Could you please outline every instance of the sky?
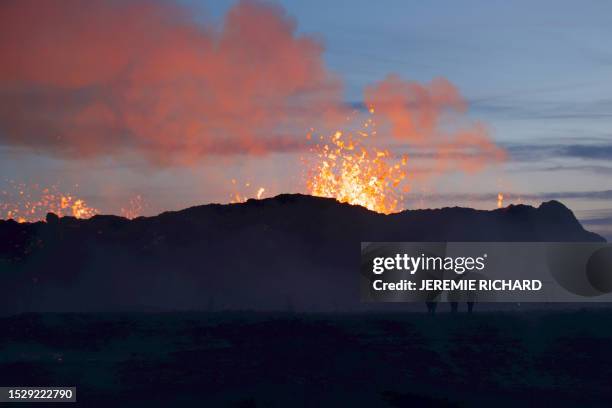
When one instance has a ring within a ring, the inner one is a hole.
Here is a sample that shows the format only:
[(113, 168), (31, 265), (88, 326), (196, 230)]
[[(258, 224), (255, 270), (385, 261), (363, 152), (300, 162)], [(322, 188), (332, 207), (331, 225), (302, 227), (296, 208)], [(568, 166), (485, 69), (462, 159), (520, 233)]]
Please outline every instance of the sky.
[[(555, 198), (570, 206), (587, 227), (612, 238), (612, 132), (612, 26), (608, 23), (612, 10), (610, 2), (518, 1), (423, 2), (411, 1), (288, 1), (272, 3), (279, 21), (294, 24), (276, 44), (283, 49), (269, 59), (275, 64), (250, 64), (248, 58), (259, 43), (248, 45), (268, 20), (257, 20), (262, 3), (250, 3), (236, 19), (234, 34), (202, 34), (200, 30), (223, 31), (225, 17), (238, 7), (235, 1), (184, 0), (171, 5), (169, 14), (181, 22), (180, 31), (156, 14), (136, 8), (119, 16), (112, 2), (95, 2), (106, 20), (99, 22), (101, 34), (116, 32), (132, 39), (124, 49), (133, 50), (144, 63), (127, 76), (112, 64), (105, 71), (96, 60), (119, 61), (125, 56), (112, 47), (93, 47), (89, 43), (121, 41), (113, 37), (96, 36), (97, 24), (74, 25), (74, 31), (53, 37), (64, 14), (87, 22), (88, 13), (57, 7), (57, 17), (36, 17), (37, 6), (5, 12), (11, 1), (0, 6), (0, 15), (11, 16), (15, 27), (0, 28), (0, 53), (15, 66), (0, 71), (0, 101), (17, 107), (0, 109), (0, 183), (57, 184), (78, 194), (104, 212), (115, 212), (135, 194), (144, 197), (146, 214), (211, 202), (228, 202), (236, 191), (248, 196), (265, 186), (267, 196), (285, 192), (305, 192), (302, 141), (310, 120), (315, 128), (331, 104), (351, 107), (357, 117), (367, 115), (366, 100), (392, 74), (404, 81), (421, 84), (425, 92), (435, 93), (429, 84), (436, 78), (444, 78), (460, 95), (457, 102), (466, 103), (451, 125), (463, 129), (474, 129), (475, 122), (486, 127), (486, 139), (507, 151), (507, 158), (470, 173), (451, 168), (415, 183), (406, 199), (405, 208), (463, 205), (495, 209), (497, 192), (504, 192), (505, 204), (521, 202), (534, 205)], [(160, 78), (167, 82), (169, 75), (201, 75), (201, 81), (220, 92), (232, 87), (232, 95), (214, 100), (213, 106), (240, 105), (240, 109), (195, 109), (187, 114), (167, 105), (189, 106), (211, 102), (194, 93), (191, 83), (176, 86), (182, 92), (151, 84)], [(156, 69), (173, 65), (173, 60), (195, 58), (209, 40), (229, 44), (221, 62), (211, 68), (200, 63), (175, 64), (174, 69)], [(95, 102), (77, 121), (62, 122), (53, 133), (30, 125), (34, 116), (48, 120), (74, 113), (55, 106)], [(293, 103), (279, 108), (283, 115), (258, 110), (259, 105), (245, 102), (254, 95), (265, 103), (276, 104), (296, 89), (310, 101), (300, 105), (300, 122), (292, 121)], [(417, 158), (425, 145), (414, 146), (414, 140), (381, 136), (381, 144), (415, 157), (414, 173), (428, 166)], [(39, 62), (23, 58), (44, 48), (29, 38), (48, 37), (53, 34), (45, 47), (58, 50), (44, 57), (55, 76), (28, 69)], [(100, 102), (130, 112), (123, 121), (106, 121), (108, 108), (100, 109)], [(144, 30), (157, 35), (154, 44), (191, 44), (145, 53), (152, 40), (140, 36)], [(65, 69), (63, 62), (92, 50), (91, 62)], [(145, 96), (152, 87), (167, 104), (153, 107)], [(185, 146), (167, 142), (166, 133), (187, 133)], [(260, 75), (267, 78), (266, 89), (244, 90)], [(26, 30), (38, 18), (53, 20), (46, 28)], [(78, 30), (94, 33), (79, 42), (72, 39)], [(163, 122), (159, 117), (181, 120), (181, 124)], [(200, 131), (213, 142), (201, 144)], [(393, 132), (392, 114), (390, 126), (380, 132)], [(286, 81), (276, 86), (275, 77)], [(231, 125), (224, 119), (231, 112)]]

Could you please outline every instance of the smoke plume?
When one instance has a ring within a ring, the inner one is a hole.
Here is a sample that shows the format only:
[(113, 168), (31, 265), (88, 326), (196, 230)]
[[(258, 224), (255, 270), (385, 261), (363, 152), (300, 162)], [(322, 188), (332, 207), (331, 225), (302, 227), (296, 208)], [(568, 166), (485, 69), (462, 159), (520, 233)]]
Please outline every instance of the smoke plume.
[(302, 149), (301, 139), (290, 135), (307, 129), (316, 121), (332, 117), (340, 102), (341, 88), (339, 81), (327, 71), (322, 59), (323, 47), (314, 38), (296, 35), (296, 24), (279, 7), (250, 0), (240, 2), (229, 11), (220, 27), (195, 21), (183, 7), (162, 1), (66, 0), (59, 1), (7, 0), (0, 4), (0, 114), (0, 143), (67, 156), (93, 156), (128, 151), (138, 151), (156, 164), (189, 164), (207, 155), (250, 154)]
[[(243, 0), (231, 8), (219, 26), (198, 21), (191, 17), (187, 8), (174, 3), (151, 0), (120, 1), (116, 0), (4, 0), (0, 4), (0, 144), (66, 157), (93, 157), (133, 152), (159, 165), (196, 163), (208, 155), (262, 154), (306, 149), (304, 136), (308, 129), (334, 123), (343, 116), (342, 83), (324, 65), (322, 45), (312, 37), (296, 34), (296, 24), (280, 7), (252, 0)], [(377, 114), (390, 124), (390, 134), (397, 140), (435, 148), (441, 171), (448, 167), (458, 151), (468, 150), (469, 160), (460, 160), (459, 165), (470, 171), (503, 159), (504, 153), (491, 140), (483, 124), (464, 123), (466, 103), (454, 86), (445, 79), (436, 79), (425, 85), (391, 76), (365, 90), (365, 104), (375, 106)]]
[(466, 117), (467, 103), (456, 87), (444, 78), (436, 78), (428, 84), (406, 81), (395, 75), (389, 75), (383, 80), (366, 88), (365, 93), (365, 103), (376, 110), (377, 116), (389, 125), (389, 134), (399, 141), (418, 147), (426, 147), (432, 151), (435, 158), (437, 171), (442, 172), (457, 168), (470, 172), (481, 170), (484, 166), (505, 160), (506, 152), (494, 143), (484, 125), (472, 122)]

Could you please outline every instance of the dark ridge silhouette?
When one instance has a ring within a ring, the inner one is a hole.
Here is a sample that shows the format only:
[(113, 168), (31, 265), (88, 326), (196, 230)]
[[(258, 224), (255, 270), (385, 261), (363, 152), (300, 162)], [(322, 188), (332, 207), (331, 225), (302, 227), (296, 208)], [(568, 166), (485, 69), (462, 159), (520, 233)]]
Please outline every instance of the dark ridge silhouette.
[(586, 231), (568, 208), (554, 200), (536, 207), (518, 205), (490, 211), (461, 208), (410, 210), (390, 215), (384, 215), (329, 199), (297, 194), (284, 194), (273, 198), (226, 205), (211, 204), (129, 220), (118, 216), (100, 215), (84, 220), (49, 214), (45, 222), (19, 224), (13, 221), (0, 221), (0, 272), (3, 284), (0, 288), (0, 306), (4, 312), (47, 311), (154, 310), (211, 309), (260, 309), (324, 311), (359, 310), (369, 306), (359, 303), (358, 280), (360, 241), (605, 241), (599, 235)]

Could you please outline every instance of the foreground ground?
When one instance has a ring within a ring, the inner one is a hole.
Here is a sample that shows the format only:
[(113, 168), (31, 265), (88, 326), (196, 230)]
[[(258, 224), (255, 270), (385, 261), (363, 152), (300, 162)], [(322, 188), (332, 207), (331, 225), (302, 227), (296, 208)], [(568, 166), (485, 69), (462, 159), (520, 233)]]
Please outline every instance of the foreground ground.
[(76, 385), (80, 406), (93, 407), (145, 406), (149, 407), (234, 406), (402, 406), (460, 406), (483, 405), (510, 406), (537, 406), (554, 401), (556, 406), (608, 406), (612, 393), (609, 384), (612, 372), (612, 311), (577, 311), (571, 312), (529, 312), (425, 315), (419, 314), (304, 315), (296, 314), (224, 313), (96, 314), (31, 314), (0, 318), (0, 386), (21, 385)]

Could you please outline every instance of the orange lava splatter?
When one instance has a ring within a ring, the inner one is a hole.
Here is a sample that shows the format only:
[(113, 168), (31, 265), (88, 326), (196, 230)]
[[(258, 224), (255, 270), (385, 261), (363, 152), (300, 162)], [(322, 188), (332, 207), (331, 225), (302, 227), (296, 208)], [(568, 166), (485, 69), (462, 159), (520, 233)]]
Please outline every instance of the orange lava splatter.
[(126, 218), (130, 219), (134, 219), (138, 217), (143, 215), (143, 212), (146, 206), (147, 206), (142, 196), (139, 194), (130, 199), (126, 207), (121, 207), (121, 215)]
[[(246, 193), (242, 193), (238, 191), (238, 182), (234, 179), (231, 180), (234, 192), (230, 196), (230, 203), (239, 203), (246, 202), (251, 196)], [(265, 187), (259, 187), (257, 191), (254, 195), (257, 199), (262, 199), (265, 191)], [(244, 184), (244, 189), (250, 189), (251, 185), (250, 181)]]
[(57, 214), (59, 216), (73, 216), (77, 218), (89, 218), (98, 213), (98, 210), (88, 205), (85, 200), (77, 197), (73, 194), (60, 191), (57, 186), (45, 187), (36, 184), (30, 186), (25, 184), (9, 181), (6, 189), (0, 191), (0, 218), (11, 219), (21, 222), (32, 222), (43, 220), (48, 212)]
[(497, 208), (502, 208), (503, 206), (504, 195), (500, 192), (497, 196)]
[(336, 131), (333, 135), (326, 137), (319, 137), (320, 143), (312, 150), (316, 157), (316, 162), (309, 164), (306, 184), (309, 193), (316, 196), (335, 198), (339, 201), (362, 206), (377, 212), (387, 214), (403, 210), (403, 193), (410, 191), (406, 181), (408, 156), (404, 155), (400, 158), (394, 157), (389, 151), (367, 146), (365, 140), (376, 136), (376, 127), (372, 117), (375, 108), (369, 107), (370, 116), (362, 125), (360, 130), (353, 132)]

